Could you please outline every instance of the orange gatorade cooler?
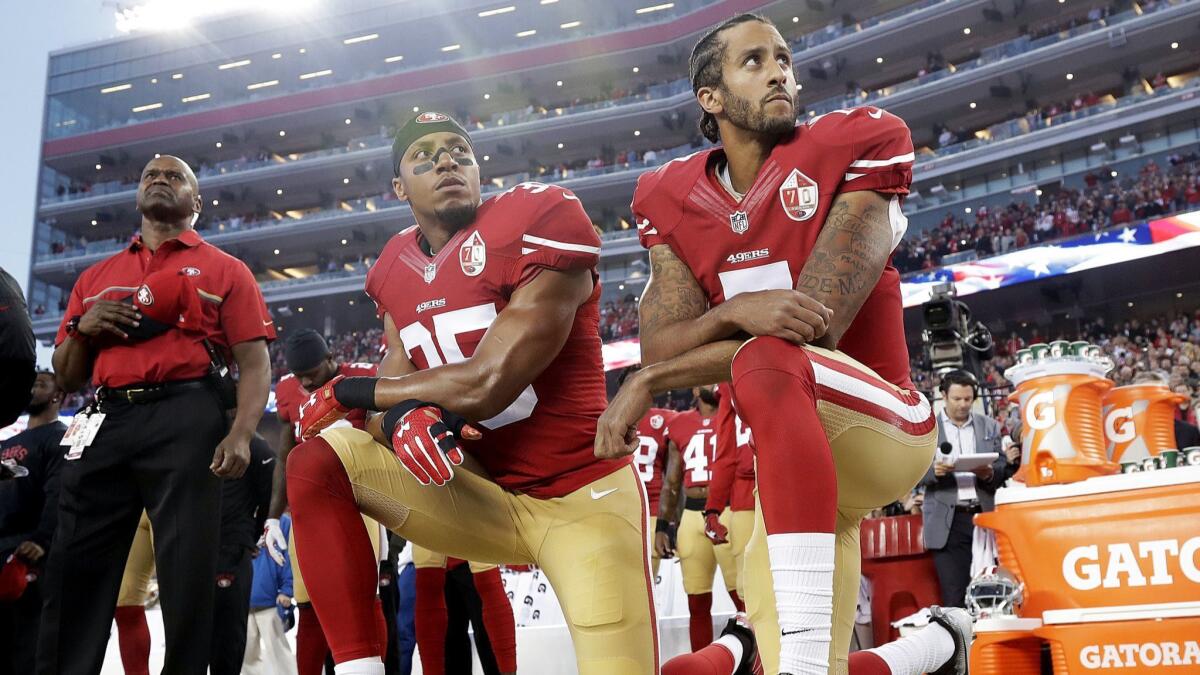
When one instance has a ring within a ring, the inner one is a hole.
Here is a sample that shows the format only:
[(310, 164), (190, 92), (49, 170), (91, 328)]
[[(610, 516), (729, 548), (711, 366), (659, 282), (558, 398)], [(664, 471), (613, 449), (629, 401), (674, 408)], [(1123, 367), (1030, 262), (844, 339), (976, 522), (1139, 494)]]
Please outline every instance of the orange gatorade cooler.
[(1080, 675), (1093, 672), (1116, 672), (1134, 675), (1149, 674), (1200, 673), (1200, 617), (1184, 612), (1162, 614), (1140, 610), (1114, 608), (1110, 611), (1076, 612), (1047, 612), (1044, 625), (1034, 632), (1049, 644), (1054, 675)]
[(1041, 652), (1043, 640), (1032, 632), (1042, 626), (1042, 622), (1035, 618), (1002, 617), (977, 620), (974, 628), (975, 636), (970, 653), (970, 672), (974, 675), (1041, 675)]
[(995, 531), (999, 564), (1024, 583), (1024, 601), (1018, 613), (1023, 617), (1040, 618), (1048, 610), (1150, 606), (1161, 608), (1200, 608), (1200, 465), (1161, 471), (1117, 474), (1064, 485), (1002, 488), (996, 492), (996, 511), (976, 515), (975, 524)]
[(1104, 366), (1086, 358), (1068, 357), (1018, 365), (1007, 370), (1005, 376), (1017, 386), (1010, 399), (1018, 403), (1024, 428), (1022, 435), (1022, 465), (1016, 478), (1031, 486), (1080, 481), (1091, 477), (1118, 473), (1119, 465), (1108, 460), (1102, 428), (1102, 410), (1103, 396), (1114, 384), (1104, 376)]
[(1177, 450), (1174, 428), (1174, 411), (1179, 404), (1187, 401), (1185, 396), (1173, 393), (1165, 384), (1142, 384), (1114, 388), (1103, 397), (1103, 423), (1108, 459), (1119, 465), (1132, 462), (1141, 462), (1151, 456), (1157, 456), (1164, 450)]

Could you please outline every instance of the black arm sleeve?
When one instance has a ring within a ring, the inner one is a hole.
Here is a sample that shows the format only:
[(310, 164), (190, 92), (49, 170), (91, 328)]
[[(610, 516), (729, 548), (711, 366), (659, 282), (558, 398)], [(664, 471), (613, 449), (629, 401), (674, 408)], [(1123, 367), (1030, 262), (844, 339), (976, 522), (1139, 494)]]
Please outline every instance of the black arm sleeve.
[(63, 462), (63, 454), (58, 443), (62, 439), (62, 434), (52, 434), (41, 449), (44, 465), (44, 472), (42, 488), (44, 498), (41, 516), (38, 525), (31, 538), (43, 548), (48, 551), (56, 528), (60, 487), (60, 475)]

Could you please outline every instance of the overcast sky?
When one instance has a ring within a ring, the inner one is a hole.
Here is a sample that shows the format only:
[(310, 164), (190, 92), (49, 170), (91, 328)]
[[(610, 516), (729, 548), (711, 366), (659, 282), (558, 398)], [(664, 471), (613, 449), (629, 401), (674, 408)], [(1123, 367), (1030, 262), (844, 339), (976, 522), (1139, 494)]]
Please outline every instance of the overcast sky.
[(45, 89), (45, 78), (48, 52), (62, 48), (108, 38), (116, 34), (113, 7), (102, 5), (101, 0), (44, 0), (40, 2), (12, 3), (0, 25), (0, 45), (4, 45), (8, 65), (3, 76), (3, 103), (0, 107), (0, 130), (4, 159), (0, 173), (0, 204), (4, 204), (0, 224), (0, 266), (10, 272), (25, 288), (28, 283), (29, 263)]

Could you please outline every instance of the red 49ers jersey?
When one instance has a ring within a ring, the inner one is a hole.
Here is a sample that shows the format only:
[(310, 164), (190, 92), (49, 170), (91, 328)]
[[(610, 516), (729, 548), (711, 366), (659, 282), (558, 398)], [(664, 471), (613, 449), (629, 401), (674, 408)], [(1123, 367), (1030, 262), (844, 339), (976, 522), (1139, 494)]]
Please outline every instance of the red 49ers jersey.
[(638, 424), (637, 431), (640, 446), (633, 456), (635, 466), (646, 490), (651, 513), (656, 514), (662, 486), (667, 457), (667, 428), (675, 411), (659, 408), (651, 408)]
[[(595, 280), (601, 241), (577, 198), (567, 189), (536, 183), (523, 183), (482, 203), (472, 224), (457, 232), (436, 256), (428, 256), (421, 247), (419, 227), (411, 227), (392, 237), (367, 275), (366, 290), (375, 302), (380, 316), (391, 315), (408, 358), (421, 371), (471, 358), (485, 333), (516, 292), (543, 270), (591, 270)], [(558, 355), (504, 411), (489, 420), (478, 420), (484, 438), (463, 444), (501, 487), (541, 498), (560, 497), (617, 469), (632, 460), (597, 460), (592, 453), (597, 419), (606, 406), (604, 375), (598, 326), (599, 283), (589, 299), (577, 310), (569, 336)]]
[(668, 436), (680, 450), (683, 467), (683, 477), (682, 484), (684, 488), (707, 486), (711, 476), (711, 464), (716, 459), (717, 441), (717, 431), (716, 416), (704, 416), (694, 409), (677, 413), (669, 423)]
[[(837, 194), (868, 189), (893, 195), (889, 210), (893, 233), (891, 248), (898, 244), (907, 225), (899, 199), (908, 192), (914, 155), (909, 131), (902, 119), (872, 106), (834, 111), (797, 125), (794, 132), (775, 146), (743, 200), (736, 202), (717, 180), (713, 172), (724, 159), (723, 150), (718, 147), (672, 161), (640, 176), (632, 204), (642, 246), (668, 245), (690, 269), (714, 306), (742, 292), (794, 288)], [(900, 388), (912, 389), (903, 323), (899, 275), (890, 262), (837, 347)]]
[[(310, 392), (303, 387), (298, 378), (291, 374), (287, 374), (279, 380), (275, 388), (277, 415), (281, 422), (291, 425), (294, 439), (298, 443), (302, 440), (299, 435), (299, 407), (309, 399)], [(376, 376), (377, 365), (366, 363), (343, 363), (338, 366), (336, 373), (345, 377), (360, 376)], [(351, 410), (345, 420), (356, 428), (365, 428), (366, 411), (361, 409)]]

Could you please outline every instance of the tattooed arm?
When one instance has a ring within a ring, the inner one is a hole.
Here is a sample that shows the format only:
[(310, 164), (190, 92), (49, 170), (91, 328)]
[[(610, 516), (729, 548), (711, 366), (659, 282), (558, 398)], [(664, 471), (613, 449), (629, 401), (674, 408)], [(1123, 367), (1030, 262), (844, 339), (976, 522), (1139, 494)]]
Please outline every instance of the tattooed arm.
[[(827, 309), (804, 293), (790, 290), (774, 290), (744, 293), (710, 309), (704, 292), (688, 267), (666, 244), (650, 248), (651, 278), (642, 296), (639, 308), (642, 364), (649, 365), (667, 360), (699, 347), (729, 338), (743, 339), (747, 335), (772, 335), (800, 344), (811, 341), (824, 332), (829, 318)], [(727, 379), (727, 375), (718, 379), (698, 380), (693, 384), (706, 384)], [(682, 383), (670, 386), (691, 386)]]
[(889, 196), (873, 191), (857, 191), (839, 195), (832, 206), (810, 256), (802, 269), (796, 288), (831, 309), (832, 317), (823, 336), (813, 341), (814, 345), (834, 349), (877, 283), (888, 261), (893, 234), (889, 213)]

